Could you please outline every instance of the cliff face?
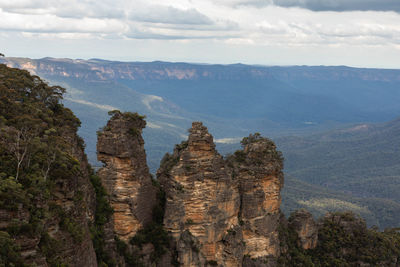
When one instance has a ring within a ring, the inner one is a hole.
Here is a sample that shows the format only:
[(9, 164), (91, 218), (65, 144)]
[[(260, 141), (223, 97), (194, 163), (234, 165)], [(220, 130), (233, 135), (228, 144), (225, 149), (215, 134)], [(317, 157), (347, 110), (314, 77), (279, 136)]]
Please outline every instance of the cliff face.
[[(89, 226), (93, 221), (94, 216), (95, 198), (94, 192), (89, 179), (88, 164), (82, 148), (78, 144), (76, 133), (70, 132), (63, 135), (64, 140), (71, 144), (69, 153), (79, 164), (80, 171), (67, 179), (50, 174), (49, 179), (52, 179), (53, 186), (50, 192), (37, 193), (30, 204), (34, 207), (27, 207), (20, 203), (15, 211), (0, 207), (0, 231), (8, 231), (18, 247), (18, 252), (21, 256), (22, 263), (40, 266), (51, 266), (55, 264), (66, 264), (70, 266), (98, 266), (90, 235)], [(22, 190), (14, 193), (21, 194), (19, 198), (27, 197)], [(43, 195), (51, 194), (47, 197)]]
[(241, 266), (249, 260), (253, 261), (268, 262), (269, 257), (275, 259), (280, 255), (277, 226), (279, 222), (280, 191), (283, 183), (282, 164), (280, 156), (272, 142), (264, 138), (248, 139), (243, 151), (239, 151), (232, 157), (226, 161), (216, 152), (212, 137), (201, 123), (195, 121), (192, 126), (188, 140), (175, 148), (174, 154), (165, 157), (158, 172), (158, 178), (166, 193), (167, 200), (164, 221), (165, 228), (171, 232), (177, 246), (178, 260), (183, 266), (200, 266), (210, 262), (223, 266)]
[(241, 78), (252, 79), (263, 79), (276, 78), (288, 81), (296, 81), (306, 78), (310, 80), (325, 81), (353, 79), (360, 79), (366, 81), (398, 81), (400, 80), (397, 70), (362, 69), (343, 67), (306, 67), (302, 66), (288, 67), (261, 67), (238, 64), (229, 66), (160, 62), (123, 62), (99, 60), (93, 59), (93, 60), (45, 58), (41, 59), (15, 58), (8, 58), (0, 58), (0, 62), (3, 62), (11, 67), (16, 67), (28, 70), (32, 73), (42, 75), (48, 77), (53, 76), (68, 77), (89, 80), (96, 80), (98, 81), (110, 79), (139, 80), (167, 80), (171, 79), (176, 80), (221, 80), (225, 79), (238, 80)]
[(202, 266), (209, 262), (215, 262), (224, 266), (239, 266), (241, 250), (229, 250), (226, 242), (230, 233), (237, 231), (240, 200), (237, 183), (233, 180), (226, 170), (223, 159), (215, 149), (212, 136), (207, 132), (207, 128), (200, 123), (195, 122), (190, 130), (188, 141), (178, 146), (171, 157), (164, 160), (164, 164), (158, 172), (158, 178), (166, 193), (166, 207), (164, 219), (164, 223), (166, 230), (171, 232), (173, 239), (177, 242), (178, 260), (184, 266)]
[(243, 240), (246, 244), (245, 254), (250, 256), (250, 258), (266, 258), (270, 257), (275, 258), (280, 255), (278, 233), (277, 229), (279, 224), (281, 197), (280, 192), (283, 186), (282, 159), (273, 142), (256, 134), (248, 137), (243, 140), (244, 150), (240, 154), (236, 153), (236, 162), (234, 172), (238, 177), (240, 185), (240, 191), (242, 199), (240, 216), (243, 222)]
[(23, 264), (31, 264), (37, 266), (98, 266), (89, 228), (94, 221), (95, 205), (95, 194), (90, 181), (90, 169), (83, 148), (83, 141), (76, 133), (80, 123), (70, 110), (62, 106), (59, 102), (64, 89), (60, 87), (52, 87), (37, 77), (32, 76), (26, 71), (8, 68), (0, 63), (0, 232), (0, 265), (11, 266), (23, 266)]
[(318, 224), (314, 220), (311, 213), (305, 210), (298, 210), (291, 215), (289, 225), (291, 227), (294, 229), (298, 236), (298, 245), (304, 249), (313, 249), (317, 246), (318, 236)]
[(98, 174), (110, 198), (110, 203), (114, 211), (112, 218), (112, 229), (116, 236), (125, 241), (129, 241), (144, 224), (151, 222), (152, 218), (152, 210), (155, 203), (155, 196), (156, 192), (151, 181), (151, 176), (146, 161), (146, 155), (144, 149), (144, 142), (141, 134), (146, 122), (139, 115), (131, 113), (121, 113), (117, 112), (112, 117), (102, 131), (98, 132), (98, 141), (97, 145), (98, 155), (98, 160), (103, 162), (104, 167), (99, 170)]
[[(52, 193), (54, 195), (53, 200), (55, 204), (62, 208), (62, 212), (58, 214), (59, 218), (51, 218), (49, 223), (48, 232), (50, 237), (62, 244), (58, 257), (63, 262), (71, 266), (97, 266), (96, 255), (94, 251), (89, 229), (89, 226), (93, 224), (95, 214), (96, 198), (90, 179), (90, 175), (88, 163), (82, 147), (78, 143), (83, 141), (76, 135), (76, 132), (71, 132), (64, 137), (68, 143), (72, 144), (70, 152), (71, 154), (79, 164), (79, 172), (69, 180), (61, 179), (57, 181)], [(67, 214), (71, 219), (65, 221), (64, 215)]]

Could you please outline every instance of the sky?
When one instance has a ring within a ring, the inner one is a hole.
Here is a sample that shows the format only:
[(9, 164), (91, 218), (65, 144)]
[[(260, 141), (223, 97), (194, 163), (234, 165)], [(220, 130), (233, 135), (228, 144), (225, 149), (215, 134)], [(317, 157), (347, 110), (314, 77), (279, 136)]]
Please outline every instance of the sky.
[(127, 61), (151, 61), (155, 60), (223, 64), (237, 63), (271, 65), (344, 65), (361, 67), (400, 68), (400, 0), (170, 0), (24, 0), (0, 0), (0, 52), (8, 56), (37, 58), (48, 57), (89, 59), (94, 58)]

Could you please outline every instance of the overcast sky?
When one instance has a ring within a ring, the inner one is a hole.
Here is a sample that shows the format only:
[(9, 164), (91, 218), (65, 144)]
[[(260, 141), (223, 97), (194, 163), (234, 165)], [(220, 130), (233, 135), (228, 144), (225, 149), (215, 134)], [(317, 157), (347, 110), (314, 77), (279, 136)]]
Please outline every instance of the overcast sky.
[(400, 0), (175, 0), (169, 1), (157, 0), (0, 0), (0, 51), (7, 56), (39, 58), (43, 57), (94, 58), (129, 61), (151, 61), (155, 60), (212, 63), (240, 63), (271, 65), (342, 65), (370, 67), (400, 68)]

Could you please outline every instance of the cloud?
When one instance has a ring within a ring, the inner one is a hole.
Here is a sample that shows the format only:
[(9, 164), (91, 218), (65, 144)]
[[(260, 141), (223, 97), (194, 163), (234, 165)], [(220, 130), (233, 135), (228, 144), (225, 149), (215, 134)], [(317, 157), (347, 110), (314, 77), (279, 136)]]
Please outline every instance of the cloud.
[(217, 3), (224, 5), (233, 7), (237, 8), (249, 6), (260, 8), (267, 6), (272, 5), (283, 7), (295, 7), (307, 9), (313, 11), (333, 11), (337, 12), (352, 11), (392, 11), (400, 13), (400, 4), (398, 0), (217, 0)]
[(400, 5), (399, 0), (322, 0), (272, 0), (273, 4), (278, 6), (285, 7), (298, 7), (308, 9), (314, 11), (335, 11), (339, 12), (348, 11), (389, 11), (400, 12)]
[(145, 6), (139, 9), (132, 10), (128, 17), (131, 19), (137, 21), (156, 23), (171, 24), (177, 24), (200, 25), (210, 25), (214, 23), (211, 19), (194, 8), (186, 9), (179, 9), (171, 6), (153, 5), (148, 5), (150, 6)]
[[(321, 46), (325, 45), (384, 46), (393, 45), (397, 46), (400, 42), (400, 14), (395, 12), (357, 11), (353, 10), (398, 10), (400, 5), (394, 5), (395, 0), (347, 0), (329, 0), (323, 1), (309, 0), (172, 0), (167, 2), (160, 0), (138, 0), (132, 1), (122, 0), (58, 0), (1, 0), (0, 5), (0, 34), (9, 33), (16, 33), (25, 38), (35, 39), (40, 38), (47, 39), (92, 40), (98, 42), (110, 40), (115, 41), (133, 41), (165, 44), (169, 41), (188, 45), (198, 43), (195, 52), (202, 48), (203, 42), (207, 45), (221, 44), (228, 47), (239, 46), (246, 46), (250, 49), (255, 46), (300, 47), (312, 45)], [(328, 10), (333, 11), (350, 11), (348, 12), (315, 12)]]
[(115, 3), (108, 0), (97, 1), (96, 3), (86, 0), (58, 0), (54, 1), (42, 0), (37, 0), (33, 1), (29, 0), (3, 0), (0, 4), (0, 8), (4, 11), (9, 13), (29, 15), (42, 15), (51, 14), (63, 18), (120, 18), (124, 16), (124, 12), (123, 5), (119, 5), (117, 0)]

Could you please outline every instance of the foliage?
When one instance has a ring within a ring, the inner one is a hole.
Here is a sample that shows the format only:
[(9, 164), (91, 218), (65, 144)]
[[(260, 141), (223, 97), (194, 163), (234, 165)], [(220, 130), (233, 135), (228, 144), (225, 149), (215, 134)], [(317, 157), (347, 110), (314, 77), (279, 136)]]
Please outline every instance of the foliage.
[(110, 116), (113, 116), (117, 114), (121, 114), (121, 111), (119, 110), (112, 110), (108, 112), (109, 117)]
[(154, 251), (151, 256), (151, 258), (155, 263), (160, 259), (162, 255), (166, 253), (169, 246), (169, 237), (167, 231), (162, 227), (164, 226), (153, 222), (147, 225), (142, 229), (137, 232), (135, 236), (131, 239), (130, 243), (141, 248), (145, 243), (151, 243), (154, 247)]
[(147, 117), (146, 116), (138, 114), (137, 112), (122, 112), (119, 110), (112, 110), (108, 112), (108, 115), (112, 117), (117, 116), (122, 116), (126, 119), (134, 121), (145, 121), (143, 120)]
[(130, 241), (131, 244), (140, 248), (145, 244), (150, 243), (154, 246), (154, 251), (151, 256), (151, 258), (155, 263), (160, 259), (162, 255), (166, 253), (169, 247), (170, 239), (168, 233), (163, 226), (164, 213), (165, 209), (166, 199), (165, 193), (157, 182), (153, 183), (157, 186), (157, 200), (156, 204), (153, 208), (153, 221), (145, 226), (144, 228), (139, 230), (136, 234)]
[(145, 115), (141, 115), (136, 112), (132, 113), (134, 112), (126, 112), (122, 113), (123, 117), (133, 121), (145, 121), (143, 120), (147, 117)]
[(53, 193), (61, 184), (66, 185), (75, 181), (82, 174), (78, 160), (73, 155), (76, 148), (84, 148), (83, 140), (77, 137), (76, 132), (81, 123), (69, 109), (65, 108), (60, 102), (65, 89), (59, 86), (50, 86), (39, 77), (22, 70), (10, 68), (0, 63), (0, 205), (0, 209), (10, 212), (16, 211), (20, 214), (29, 213), (26, 220), (24, 216), (16, 218), (6, 230), (11, 238), (16, 238), (21, 235), (27, 235), (41, 239), (39, 249), (44, 253), (49, 264), (61, 266), (62, 262), (53, 257), (64, 244), (55, 244), (52, 239), (48, 236), (46, 226), (49, 219), (59, 219), (61, 229), (69, 232), (76, 242), (81, 242), (83, 238), (83, 227), (75, 221), (73, 208), (71, 212), (65, 212), (60, 208), (46, 208), (52, 205), (55, 197)]
[(174, 166), (178, 163), (179, 159), (177, 156), (166, 153), (162, 159), (160, 163), (160, 170), (162, 170), (163, 174), (168, 175)]
[(329, 212), (335, 212), (339, 211), (350, 210), (362, 216), (367, 222), (368, 226), (376, 225), (382, 230), (388, 227), (397, 226), (400, 220), (400, 206), (397, 202), (385, 199), (375, 198), (356, 197), (347, 192), (340, 192), (332, 189), (301, 181), (285, 174), (285, 185), (282, 192), (283, 201), (281, 208), (285, 214), (289, 214), (297, 209), (304, 208), (311, 212), (317, 218)]
[(94, 223), (90, 228), (93, 244), (99, 266), (104, 265), (110, 266), (108, 267), (116, 266), (115, 260), (111, 258), (111, 257), (107, 251), (105, 251), (105, 238), (104, 225), (110, 220), (113, 210), (109, 203), (108, 196), (103, 186), (99, 177), (92, 172), (94, 171), (90, 169), (91, 176), (90, 180), (94, 188), (96, 195), (96, 202), (95, 219)]
[(3, 231), (0, 231), (0, 266), (25, 266), (22, 261), (22, 260), (21, 256), (19, 252), (19, 248), (15, 243), (8, 233)]
[(241, 142), (242, 147), (246, 147), (245, 146), (250, 144), (253, 143), (260, 141), (263, 139), (260, 133), (256, 132), (257, 133), (251, 134), (247, 137), (244, 137)]
[(319, 230), (317, 247), (314, 249), (304, 250), (299, 245), (297, 233), (290, 227), (286, 227), (281, 224), (279, 231), (282, 248), (287, 251), (281, 257), (279, 261), (282, 266), (354, 266), (360, 263), (370, 264), (372, 266), (389, 266), (398, 260), (400, 253), (400, 233), (394, 230), (389, 230), (382, 232), (377, 231), (377, 229), (367, 229), (364, 221), (350, 212), (338, 212), (324, 218), (321, 222), (321, 226)]
[[(283, 167), (283, 156), (281, 152), (277, 150), (275, 143), (271, 140), (267, 138), (261, 136), (260, 133), (254, 133), (242, 139), (241, 144), (243, 149), (235, 151), (233, 155), (230, 155), (226, 157), (227, 164), (232, 168), (238, 164), (249, 164), (255, 166), (264, 166), (267, 164), (272, 166), (280, 171)], [(235, 173), (232, 173), (233, 177), (235, 176)]]
[[(399, 226), (400, 218), (400, 185), (399, 181), (400, 175), (400, 159), (399, 155), (400, 139), (399, 131), (400, 119), (388, 123), (363, 125), (306, 136), (296, 137), (282, 137), (275, 140), (280, 148), (284, 153), (286, 159), (285, 163), (286, 177), (291, 176), (301, 181), (293, 185), (288, 181), (284, 187), (289, 186), (305, 193), (312, 186), (317, 186), (321, 189), (329, 190), (329, 195), (322, 198), (336, 199), (348, 202), (367, 208), (368, 212), (353, 210), (363, 216), (367, 221), (368, 225), (378, 225), (380, 229)], [(302, 196), (302, 200), (308, 200), (315, 197), (314, 192), (317, 190), (310, 190), (308, 196)], [(299, 198), (295, 199), (299, 192), (289, 192), (294, 202), (289, 205), (295, 205)], [(313, 215), (318, 215), (327, 211), (335, 211), (335, 206), (326, 208)]]
[(62, 261), (57, 253), (61, 245), (61, 243), (51, 237), (50, 237), (48, 233), (43, 233), (40, 240), (39, 246), (41, 250), (41, 251), (46, 257), (47, 262), (52, 266), (66, 266)]

